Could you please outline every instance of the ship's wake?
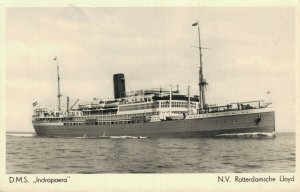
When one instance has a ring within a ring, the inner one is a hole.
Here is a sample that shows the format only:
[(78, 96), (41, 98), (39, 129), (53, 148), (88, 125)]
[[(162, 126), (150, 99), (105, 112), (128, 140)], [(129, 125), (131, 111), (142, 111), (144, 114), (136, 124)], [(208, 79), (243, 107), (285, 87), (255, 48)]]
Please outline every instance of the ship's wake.
[(149, 137), (139, 136), (110, 136), (111, 139), (144, 139)]
[(219, 138), (239, 138), (256, 139), (261, 139), (270, 138), (274, 138), (276, 137), (276, 133), (274, 132), (270, 133), (258, 132), (255, 132), (251, 133), (239, 133), (223, 134), (217, 135), (214, 137)]
[(7, 133), (6, 136), (21, 137), (35, 137), (38, 136), (34, 133)]
[(81, 139), (145, 139), (150, 137), (140, 136), (128, 136), (124, 135), (126, 136), (105, 136), (93, 137), (95, 136), (89, 137), (90, 136), (82, 137), (76, 137), (74, 138)]

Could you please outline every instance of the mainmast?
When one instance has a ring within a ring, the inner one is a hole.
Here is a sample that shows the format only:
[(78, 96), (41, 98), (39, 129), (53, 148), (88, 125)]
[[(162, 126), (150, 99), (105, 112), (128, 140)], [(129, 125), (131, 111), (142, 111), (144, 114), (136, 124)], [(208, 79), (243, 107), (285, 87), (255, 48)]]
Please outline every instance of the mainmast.
[(56, 61), (57, 67), (57, 73), (58, 87), (58, 92), (57, 96), (58, 100), (58, 110), (61, 111), (61, 100), (60, 99), (62, 95), (61, 96), (60, 87), (60, 79), (59, 70), (59, 66), (58, 61), (56, 56), (54, 59)]
[(198, 30), (199, 45), (198, 49), (199, 48), (200, 63), (199, 72), (199, 107), (200, 113), (205, 107), (206, 109), (205, 96), (205, 87), (207, 84), (207, 83), (203, 76), (202, 58), (202, 51), (200, 35), (200, 28), (198, 22), (195, 23), (191, 25), (193, 26), (197, 26)]

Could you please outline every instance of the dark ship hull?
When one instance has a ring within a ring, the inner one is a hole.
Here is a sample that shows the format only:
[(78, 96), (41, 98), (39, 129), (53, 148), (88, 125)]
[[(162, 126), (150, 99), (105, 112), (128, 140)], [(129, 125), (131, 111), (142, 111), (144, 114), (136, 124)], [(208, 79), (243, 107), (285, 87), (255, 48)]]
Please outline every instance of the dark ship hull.
[(160, 137), (177, 137), (181, 138), (188, 137), (210, 137), (219, 136), (223, 134), (252, 133), (275, 133), (275, 115), (273, 111), (255, 112), (250, 111), (246, 114), (222, 115), (213, 117), (175, 120), (168, 120), (156, 122), (125, 124), (94, 125), (50, 125), (42, 124), (44, 125), (34, 124), (34, 128), (38, 136), (49, 137), (84, 137), (82, 136), (91, 137), (97, 137), (101, 138), (103, 135), (108, 136), (138, 136), (155, 138)]

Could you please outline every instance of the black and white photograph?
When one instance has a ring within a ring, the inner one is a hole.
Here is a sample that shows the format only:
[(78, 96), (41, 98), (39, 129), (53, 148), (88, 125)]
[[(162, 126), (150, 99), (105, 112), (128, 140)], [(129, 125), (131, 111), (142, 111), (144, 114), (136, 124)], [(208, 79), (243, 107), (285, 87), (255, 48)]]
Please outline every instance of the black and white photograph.
[(296, 165), (297, 93), (296, 48), (297, 11), (294, 6), (156, 6), (143, 7), (123, 6), (82, 6), (69, 4), (64, 6), (43, 6), (5, 7), (4, 39), (5, 43), (3, 76), (4, 108), (3, 113), (5, 141), (4, 167), (7, 183), (29, 183), (33, 185), (52, 184), (52, 186), (67, 185), (60, 182), (72, 182), (72, 175), (88, 175), (96, 180), (97, 176), (108, 177), (112, 175), (130, 176), (138, 175), (156, 177), (168, 175), (197, 175), (214, 174), (214, 181), (220, 185), (227, 182), (252, 184), (271, 186), (273, 181), (291, 188), (296, 185)]

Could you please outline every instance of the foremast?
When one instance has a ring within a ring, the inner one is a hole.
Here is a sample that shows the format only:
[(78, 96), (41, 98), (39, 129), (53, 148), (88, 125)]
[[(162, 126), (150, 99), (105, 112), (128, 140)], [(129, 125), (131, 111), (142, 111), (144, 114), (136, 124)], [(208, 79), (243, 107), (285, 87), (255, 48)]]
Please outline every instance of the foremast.
[(58, 88), (58, 92), (57, 96), (58, 100), (58, 111), (61, 111), (61, 97), (62, 95), (60, 91), (60, 79), (59, 70), (59, 66), (58, 61), (56, 56), (54, 59), (56, 61), (57, 67), (57, 74)]
[(200, 59), (199, 58), (200, 63), (199, 70), (199, 103), (199, 110), (200, 114), (206, 107), (205, 96), (205, 88), (207, 85), (207, 83), (205, 79), (204, 78), (203, 74), (202, 57), (202, 50), (203, 48), (201, 46), (200, 29), (198, 22), (195, 23), (191, 25), (193, 26), (197, 26), (198, 30), (199, 45), (198, 47), (199, 51), (199, 55)]

